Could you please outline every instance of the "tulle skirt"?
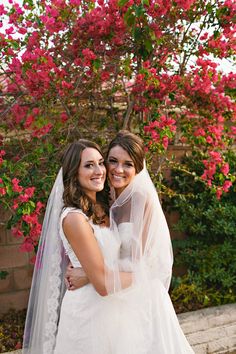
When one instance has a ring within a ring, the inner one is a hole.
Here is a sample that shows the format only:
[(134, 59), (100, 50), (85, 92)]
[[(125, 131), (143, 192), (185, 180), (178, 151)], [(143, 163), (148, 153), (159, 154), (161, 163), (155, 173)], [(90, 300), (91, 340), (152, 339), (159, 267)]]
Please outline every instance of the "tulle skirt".
[(104, 297), (98, 295), (94, 289), (90, 284), (80, 289), (73, 291), (67, 291), (63, 300), (55, 350), (53, 354), (190, 354), (194, 353), (186, 339), (182, 331), (167, 291), (159, 280), (154, 280), (147, 286), (135, 286), (115, 294)]

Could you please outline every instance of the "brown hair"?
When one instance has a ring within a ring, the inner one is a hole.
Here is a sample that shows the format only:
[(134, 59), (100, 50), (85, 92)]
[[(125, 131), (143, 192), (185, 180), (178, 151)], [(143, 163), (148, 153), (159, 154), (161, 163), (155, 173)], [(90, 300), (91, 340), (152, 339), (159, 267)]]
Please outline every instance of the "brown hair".
[[(103, 156), (99, 146), (95, 143), (91, 141), (85, 139), (81, 139), (75, 142), (74, 142), (68, 146), (63, 155), (62, 160), (63, 179), (64, 189), (63, 197), (64, 207), (73, 207), (81, 209), (88, 217), (92, 219), (94, 223), (99, 224), (103, 222), (101, 218), (96, 214), (94, 202), (86, 195), (79, 183), (78, 178), (78, 169), (80, 165), (81, 161), (81, 155), (83, 151), (87, 148), (94, 148)], [(107, 216), (109, 209), (108, 192), (106, 187), (103, 191), (97, 193), (97, 203), (101, 205), (104, 210)]]
[(135, 169), (137, 174), (138, 173), (143, 169), (144, 165), (144, 159), (145, 155), (144, 150), (144, 144), (141, 138), (138, 136), (126, 130), (121, 130), (110, 143), (108, 147), (107, 154), (107, 158), (108, 156), (110, 151), (113, 147), (117, 146), (121, 146), (130, 156), (134, 164)]

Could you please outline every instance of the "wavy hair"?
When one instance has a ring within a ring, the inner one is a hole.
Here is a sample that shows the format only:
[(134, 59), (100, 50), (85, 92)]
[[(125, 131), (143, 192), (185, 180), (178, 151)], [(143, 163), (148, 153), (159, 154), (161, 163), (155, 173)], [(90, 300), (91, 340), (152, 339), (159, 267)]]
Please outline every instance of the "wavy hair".
[(87, 148), (95, 148), (103, 157), (100, 147), (95, 143), (89, 140), (83, 139), (74, 142), (68, 146), (63, 155), (62, 160), (63, 179), (64, 189), (63, 197), (64, 207), (74, 207), (82, 210), (95, 224), (99, 224), (103, 223), (103, 219), (109, 212), (109, 199), (108, 186), (106, 182), (104, 188), (104, 189), (97, 193), (97, 203), (103, 208), (104, 214), (102, 217), (97, 215), (96, 206), (94, 202), (87, 196), (80, 184), (78, 180), (78, 171), (81, 161), (81, 155), (83, 151)]

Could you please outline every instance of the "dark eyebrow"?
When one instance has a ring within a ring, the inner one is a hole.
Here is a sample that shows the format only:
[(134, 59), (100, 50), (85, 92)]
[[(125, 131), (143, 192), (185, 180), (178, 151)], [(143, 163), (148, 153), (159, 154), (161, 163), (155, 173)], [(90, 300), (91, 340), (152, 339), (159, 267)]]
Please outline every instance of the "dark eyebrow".
[[(119, 160), (117, 158), (113, 156), (109, 156), (108, 160), (111, 158), (117, 160)], [(128, 163), (126, 162), (131, 163), (135, 163), (131, 160), (126, 160), (123, 162)]]
[[(95, 161), (93, 160), (88, 160), (83, 163), (93, 163)], [(104, 158), (100, 158), (99, 161), (100, 163), (100, 161), (104, 161)]]

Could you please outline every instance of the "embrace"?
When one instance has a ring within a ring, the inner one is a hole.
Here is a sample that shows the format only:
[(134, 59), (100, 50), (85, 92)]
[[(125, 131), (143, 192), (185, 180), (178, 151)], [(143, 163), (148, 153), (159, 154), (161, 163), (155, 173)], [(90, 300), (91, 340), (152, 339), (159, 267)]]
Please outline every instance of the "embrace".
[[(110, 143), (105, 158), (98, 145), (90, 141), (82, 139), (71, 144), (64, 153), (61, 166), (48, 201), (36, 261), (29, 302), (24, 337), (23, 354), (194, 354), (181, 329), (168, 293), (171, 277), (173, 260), (171, 242), (168, 227), (156, 191), (145, 166), (143, 142), (139, 137), (127, 131), (120, 131)], [(69, 272), (69, 287), (74, 290), (66, 289), (65, 282), (66, 272)], [(72, 265), (68, 271), (68, 262)]]

